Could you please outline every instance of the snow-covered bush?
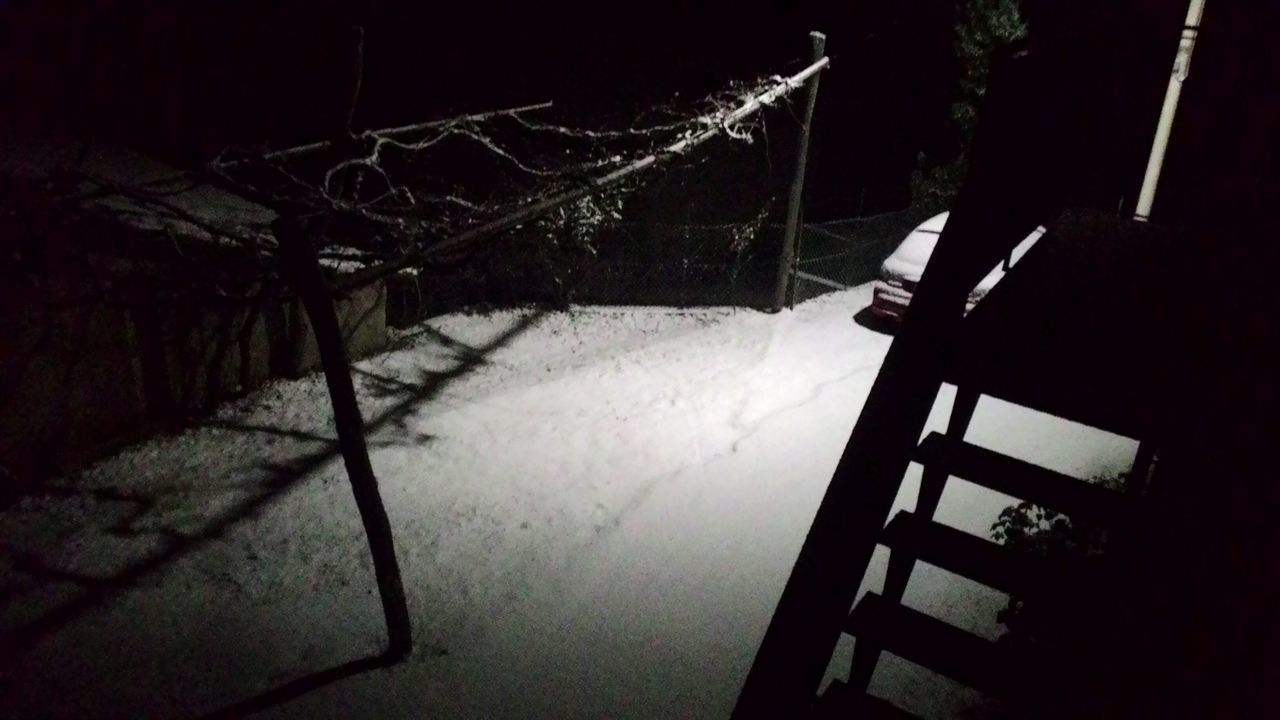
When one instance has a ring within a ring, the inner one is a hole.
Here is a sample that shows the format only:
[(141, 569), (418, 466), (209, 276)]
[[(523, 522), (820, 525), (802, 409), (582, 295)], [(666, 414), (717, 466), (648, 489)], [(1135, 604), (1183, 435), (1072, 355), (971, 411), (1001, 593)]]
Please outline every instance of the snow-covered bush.
[[(992, 538), (1007, 547), (1032, 556), (1065, 574), (1062, 582), (1033, 598), (1011, 596), (996, 618), (1007, 630), (997, 641), (1013, 665), (1037, 674), (1037, 679), (1021, 689), (1026, 695), (1008, 699), (1005, 704), (1012, 717), (1040, 716), (1045, 683), (1067, 682), (1066, 677), (1080, 678), (1079, 658), (1084, 657), (1099, 631), (1098, 612), (1106, 613), (1105, 587), (1100, 587), (1091, 570), (1107, 549), (1108, 531), (1099, 525), (1072, 520), (1062, 513), (1028, 502), (1023, 502), (1004, 509), (990, 529)], [(1125, 475), (1096, 478), (1091, 481), (1115, 491), (1122, 491)]]
[[(1105, 529), (1097, 525), (1072, 520), (1062, 513), (1028, 502), (1023, 502), (1003, 509), (990, 531), (994, 540), (1016, 551), (1036, 556), (1054, 564), (1074, 564), (1102, 554), (1106, 547), (1107, 533)], [(1009, 602), (998, 616), (998, 621), (1008, 629), (1007, 641), (1034, 642), (1042, 635), (1041, 618), (1034, 607), (1028, 607), (1026, 598), (1010, 597)], [(1115, 490), (1123, 488), (1124, 480), (1122, 476), (1095, 478), (1094, 483)]]

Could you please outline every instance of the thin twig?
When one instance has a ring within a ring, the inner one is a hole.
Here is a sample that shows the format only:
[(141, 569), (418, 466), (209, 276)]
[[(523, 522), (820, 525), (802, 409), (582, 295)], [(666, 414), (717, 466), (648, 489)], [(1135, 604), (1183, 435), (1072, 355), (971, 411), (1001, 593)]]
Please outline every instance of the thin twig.
[(828, 67), (830, 58), (824, 57), (789, 78), (775, 77), (773, 87), (751, 97), (733, 111), (703, 115), (694, 124), (706, 127), (700, 132), (687, 131), (682, 139), (632, 162), (603, 176), (593, 179), (581, 187), (544, 198), (500, 218), (462, 232), (452, 237), (408, 253), (380, 265), (363, 269), (337, 280), (332, 288), (337, 292), (346, 292), (389, 276), (425, 260), (433, 254), (458, 251), (462, 246), (520, 226), (558, 208), (580, 200), (640, 173), (663, 165), (735, 127), (744, 120), (803, 86), (808, 79)]
[[(373, 130), (367, 130), (357, 135), (358, 139), (372, 139), (394, 138), (398, 136), (452, 125), (461, 122), (480, 122), (503, 116), (515, 117), (520, 114), (550, 108), (554, 104), (549, 101), (540, 103), (504, 109), (480, 112), (453, 118), (443, 119)], [(267, 160), (289, 158), (329, 148), (335, 144), (333, 139), (306, 144), (265, 153), (257, 157), (244, 158), (227, 162), (214, 162), (224, 168), (229, 168), (245, 164), (257, 160)]]

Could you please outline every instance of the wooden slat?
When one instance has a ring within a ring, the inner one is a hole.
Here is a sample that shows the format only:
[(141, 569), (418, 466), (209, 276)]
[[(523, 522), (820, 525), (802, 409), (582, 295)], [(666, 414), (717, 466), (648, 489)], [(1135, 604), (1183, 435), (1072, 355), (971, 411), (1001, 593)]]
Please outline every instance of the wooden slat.
[(1112, 525), (1123, 517), (1126, 507), (1125, 498), (1112, 490), (1018, 459), (937, 433), (930, 433), (918, 448), (914, 459), (923, 464), (942, 463), (952, 475), (982, 486), (1061, 512), (1075, 519), (1094, 521), (1106, 525)]
[(981, 691), (998, 696), (1004, 696), (1012, 686), (1012, 666), (1005, 662), (1003, 653), (991, 642), (915, 610), (893, 603), (874, 593), (865, 594), (848, 618), (847, 630), (861, 642), (868, 641), (887, 651)]
[(813, 716), (815, 720), (921, 720), (918, 716), (900, 708), (890, 701), (868, 694), (855, 694), (841, 680), (834, 680), (819, 700)]
[(1071, 571), (1067, 565), (1013, 550), (993, 542), (903, 511), (897, 514), (884, 531), (881, 542), (896, 552), (903, 551), (917, 559), (1021, 598), (1037, 596), (1058, 585)]

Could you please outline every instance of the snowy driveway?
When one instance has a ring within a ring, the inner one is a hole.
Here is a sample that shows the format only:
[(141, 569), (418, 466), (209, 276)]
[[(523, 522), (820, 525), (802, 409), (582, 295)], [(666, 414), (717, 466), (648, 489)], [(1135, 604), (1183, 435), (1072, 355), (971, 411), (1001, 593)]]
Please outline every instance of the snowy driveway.
[[(778, 315), (729, 310), (589, 309), (535, 316), (523, 313), (440, 317), (395, 351), (358, 364), (362, 403), (373, 426), (373, 460), (390, 513), (415, 623), (416, 655), (396, 668), (359, 673), (270, 708), (265, 716), (421, 718), (714, 718), (728, 715), (819, 500), (890, 342), (849, 319), (870, 301), (868, 285), (818, 298)], [(0, 716), (139, 717), (203, 714), (379, 650), (383, 627), (362, 532), (334, 447), (323, 382), (314, 377), (274, 384), (181, 435), (151, 441), (96, 466), (74, 485), (0, 514), (0, 560), (6, 573), (0, 616), (10, 661), (0, 677)], [(977, 442), (1080, 475), (1120, 471), (1133, 455), (1129, 441), (983, 400), (970, 434)], [(907, 601), (978, 632), (993, 635), (1001, 597), (926, 568), (914, 579)], [(888, 662), (875, 685), (926, 715), (950, 713), (965, 697), (904, 664)], [(944, 520), (981, 534), (1009, 500), (953, 480), (939, 514)], [(900, 502), (910, 506), (919, 469), (913, 465)], [(952, 395), (945, 390), (930, 424), (941, 424)]]

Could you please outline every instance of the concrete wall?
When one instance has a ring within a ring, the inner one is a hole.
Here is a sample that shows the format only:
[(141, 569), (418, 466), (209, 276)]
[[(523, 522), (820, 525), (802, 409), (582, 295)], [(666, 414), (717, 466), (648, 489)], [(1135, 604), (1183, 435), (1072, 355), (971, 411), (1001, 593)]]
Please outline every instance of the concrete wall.
[[(387, 343), (387, 290), (385, 284), (379, 283), (360, 289), (337, 301), (335, 307), (350, 358), (363, 357), (383, 350)], [(319, 368), (320, 360), (315, 339), (308, 319), (300, 301), (294, 300), (288, 307), (288, 324), (290, 340), (289, 364), (285, 372), (295, 377)]]

